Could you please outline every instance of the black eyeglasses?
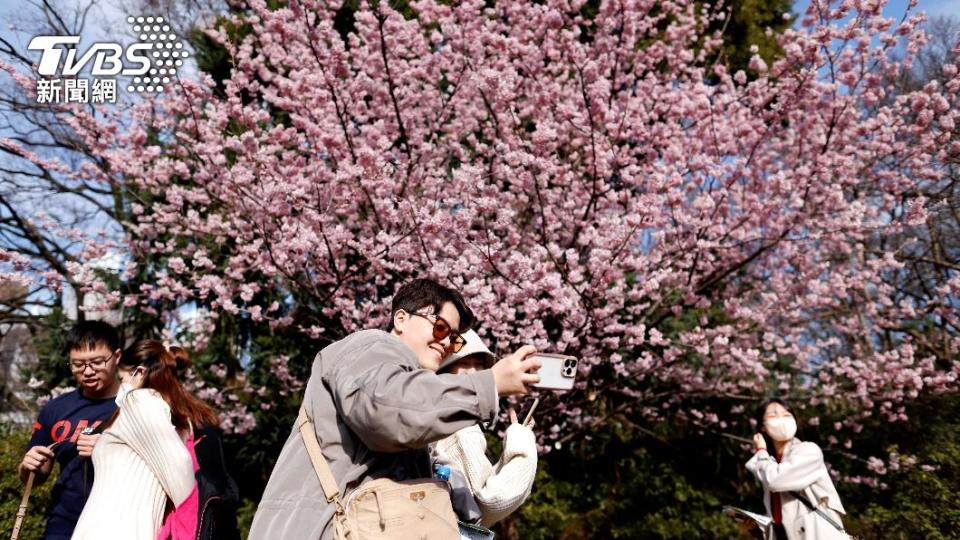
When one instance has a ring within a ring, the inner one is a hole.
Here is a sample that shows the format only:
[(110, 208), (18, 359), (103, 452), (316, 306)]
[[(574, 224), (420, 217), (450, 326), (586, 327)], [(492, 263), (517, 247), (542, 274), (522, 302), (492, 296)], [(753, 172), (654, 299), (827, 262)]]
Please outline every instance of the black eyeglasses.
[(448, 322), (438, 315), (433, 315), (434, 319), (427, 315), (415, 312), (409, 314), (424, 318), (433, 324), (432, 334), (435, 341), (441, 341), (449, 336), (450, 338), (450, 349), (455, 353), (460, 351), (466, 343), (465, 338), (458, 332), (453, 330), (452, 326)]
[(83, 361), (80, 360), (68, 362), (71, 370), (76, 373), (83, 373), (88, 366), (96, 372), (104, 370), (109, 362), (113, 359), (116, 354), (115, 352), (108, 355), (94, 358), (89, 360)]

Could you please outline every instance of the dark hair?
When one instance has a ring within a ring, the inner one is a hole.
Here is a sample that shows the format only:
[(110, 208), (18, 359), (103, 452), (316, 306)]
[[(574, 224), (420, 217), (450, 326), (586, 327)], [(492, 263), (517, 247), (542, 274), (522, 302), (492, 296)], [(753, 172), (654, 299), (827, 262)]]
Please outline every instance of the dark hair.
[(395, 293), (392, 302), (390, 325), (389, 329), (393, 330), (393, 317), (400, 309), (410, 313), (415, 312), (426, 307), (432, 307), (434, 315), (439, 313), (443, 305), (448, 302), (454, 305), (460, 316), (460, 324), (458, 329), (461, 333), (467, 331), (473, 326), (475, 319), (473, 312), (468, 308), (461, 294), (457, 291), (429, 279), (419, 278), (405, 284)]
[(786, 409), (791, 415), (796, 416), (792, 408), (783, 400), (779, 398), (770, 398), (762, 402), (755, 412), (754, 418), (757, 423), (757, 432), (762, 434), (763, 437), (771, 454), (774, 455), (774, 442), (770, 436), (763, 431), (764, 423), (764, 417), (767, 409), (770, 405), (775, 403), (780, 405)]
[(196, 428), (206, 425), (216, 426), (218, 422), (217, 415), (210, 406), (185, 390), (178, 375), (190, 365), (188, 354), (184, 349), (177, 347), (166, 348), (162, 343), (156, 340), (139, 340), (124, 350), (121, 355), (119, 362), (120, 367), (131, 369), (142, 366), (146, 369), (142, 387), (152, 389), (158, 392), (170, 406), (173, 425), (179, 429), (187, 429), (191, 423)]
[(65, 339), (63, 353), (66, 357), (71, 351), (87, 349), (93, 349), (98, 345), (104, 345), (112, 352), (119, 348), (120, 345), (117, 330), (111, 325), (102, 321), (81, 321), (76, 324), (69, 330)]

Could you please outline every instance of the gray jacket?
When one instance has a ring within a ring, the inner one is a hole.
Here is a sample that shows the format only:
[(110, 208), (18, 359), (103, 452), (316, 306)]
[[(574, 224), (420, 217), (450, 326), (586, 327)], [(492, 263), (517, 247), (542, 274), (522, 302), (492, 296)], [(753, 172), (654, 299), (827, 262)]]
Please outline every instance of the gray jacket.
[[(325, 348), (315, 357), (303, 404), (314, 423), (323, 453), (345, 498), (367, 480), (385, 477), (400, 480), (432, 476), (426, 446), (461, 429), (496, 417), (498, 401), (492, 372), (488, 370), (462, 375), (439, 374), (420, 368), (413, 351), (395, 336), (379, 330), (365, 330), (353, 334)], [(334, 508), (327, 503), (298, 431), (291, 429), (267, 485), (251, 526), (249, 540), (328, 540), (334, 535), (331, 524)]]

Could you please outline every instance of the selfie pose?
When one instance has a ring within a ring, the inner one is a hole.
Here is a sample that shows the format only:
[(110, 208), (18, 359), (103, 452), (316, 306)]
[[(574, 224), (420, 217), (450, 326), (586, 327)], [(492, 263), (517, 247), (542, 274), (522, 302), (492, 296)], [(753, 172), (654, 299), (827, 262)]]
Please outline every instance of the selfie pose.
[(458, 292), (428, 279), (417, 279), (401, 287), (393, 298), (389, 332), (373, 329), (356, 332), (320, 351), (314, 361), (299, 416), (273, 470), (251, 526), (250, 540), (358, 538), (372, 533), (377, 538), (457, 538), (458, 526), (446, 487), (432, 478), (427, 445), (476, 423), (495, 418), (499, 396), (527, 393), (527, 384), (537, 383), (539, 378), (526, 372), (540, 368), (538, 362), (526, 357), (535, 350), (525, 347), (500, 362), (492, 369), (456, 376), (435, 373), (445, 358), (463, 347), (462, 333), (472, 326), (473, 316)]
[(796, 438), (797, 424), (793, 412), (783, 400), (771, 399), (758, 408), (756, 420), (762, 431), (754, 435), (755, 454), (745, 465), (763, 486), (765, 507), (774, 521), (765, 532), (765, 540), (800, 540), (847, 539), (840, 516), (845, 513), (836, 490), (827, 470), (821, 449), (815, 443), (802, 441)]
[[(191, 440), (194, 426), (216, 425), (217, 419), (214, 410), (185, 390), (176, 373), (188, 363), (185, 351), (177, 348), (167, 349), (158, 340), (140, 340), (124, 350), (120, 357), (119, 371), (122, 384), (116, 399), (119, 408), (96, 443), (92, 455), (96, 479), (73, 535), (73, 540), (157, 540), (169, 504), (175, 508), (180, 507), (191, 497), (196, 497), (195, 462), (186, 445)], [(186, 512), (193, 515), (192, 534), (196, 533), (196, 512)]]
[[(525, 425), (519, 423), (515, 412), (510, 409), (511, 424), (506, 430), (501, 457), (496, 464), (491, 464), (486, 455), (487, 441), (479, 425), (468, 426), (435, 443), (432, 448), (437, 462), (450, 467), (455, 474), (451, 477), (454, 505), (460, 519), (467, 523), (490, 527), (516, 511), (530, 495), (536, 473), (537, 461), (537, 448), (531, 420)], [(437, 373), (463, 374), (474, 373), (494, 366), (495, 358), (475, 331), (471, 330), (463, 334), (465, 347), (442, 363)], [(461, 473), (466, 485), (460, 487), (457, 473)], [(463, 537), (472, 538), (471, 531), (461, 530)]]

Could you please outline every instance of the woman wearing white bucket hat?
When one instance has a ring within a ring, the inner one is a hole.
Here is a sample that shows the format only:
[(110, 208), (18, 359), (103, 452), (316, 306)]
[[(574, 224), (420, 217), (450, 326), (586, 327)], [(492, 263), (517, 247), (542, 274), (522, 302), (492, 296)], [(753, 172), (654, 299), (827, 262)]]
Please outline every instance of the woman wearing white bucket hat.
[[(465, 428), (433, 444), (432, 449), (437, 463), (451, 467), (454, 473), (451, 483), (453, 491), (454, 505), (462, 520), (489, 527), (505, 518), (517, 509), (530, 495), (537, 467), (537, 450), (535, 437), (531, 429), (533, 423), (524, 426), (518, 422), (515, 411), (510, 409), (511, 424), (506, 430), (502, 455), (497, 463), (491, 464), (486, 455), (486, 441), (484, 433), (478, 425)], [(496, 358), (475, 331), (471, 330), (463, 334), (465, 341), (463, 348), (443, 361), (438, 369), (438, 373), (462, 374), (487, 369), (496, 362)], [(464, 493), (456, 473), (461, 473), (465, 479), (468, 493)], [(460, 530), (465, 538), (476, 538), (471, 531)]]

